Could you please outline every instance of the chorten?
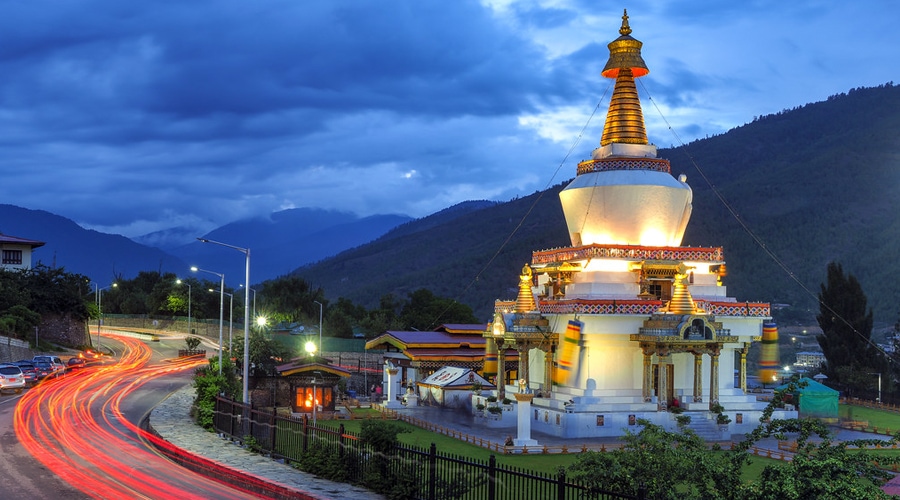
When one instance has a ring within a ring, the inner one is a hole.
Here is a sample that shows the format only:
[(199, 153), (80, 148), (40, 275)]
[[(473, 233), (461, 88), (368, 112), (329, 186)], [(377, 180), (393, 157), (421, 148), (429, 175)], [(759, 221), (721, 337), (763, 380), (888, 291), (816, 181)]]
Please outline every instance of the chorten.
[(513, 348), (519, 353), (516, 373), (492, 369), (499, 393), (520, 391), (519, 380), (534, 397), (530, 406), (533, 429), (562, 437), (621, 436), (641, 418), (673, 429), (667, 410), (674, 405), (694, 414), (694, 425), (703, 426), (720, 407), (734, 423), (728, 429), (695, 429), (725, 436), (730, 432), (749, 432), (766, 405), (748, 391), (747, 356), (751, 344), (761, 339), (764, 322), (772, 320), (768, 303), (742, 302), (728, 295), (722, 279), (726, 274), (723, 248), (681, 246), (692, 209), (692, 192), (684, 176), (673, 177), (669, 161), (657, 157), (657, 149), (648, 140), (635, 80), (650, 73), (641, 55), (642, 43), (633, 37), (626, 10), (616, 39), (609, 44), (609, 59), (600, 74), (616, 80), (599, 145), (577, 168), (576, 176), (560, 195), (572, 246), (534, 252), (520, 276), (516, 301), (496, 301), (494, 319), (485, 331), (489, 357)]

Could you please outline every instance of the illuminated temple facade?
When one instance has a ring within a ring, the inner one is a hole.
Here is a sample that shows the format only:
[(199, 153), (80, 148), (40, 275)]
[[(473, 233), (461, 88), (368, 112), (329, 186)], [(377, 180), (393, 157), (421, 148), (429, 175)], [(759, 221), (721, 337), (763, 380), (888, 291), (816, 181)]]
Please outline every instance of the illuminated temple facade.
[[(571, 243), (570, 247), (533, 252), (532, 261), (522, 269), (517, 301), (496, 301), (494, 317), (484, 334), (486, 341), (484, 375), (498, 382), (499, 397), (522, 391), (533, 394), (530, 419), (533, 430), (562, 437), (619, 436), (643, 418), (672, 429), (676, 424), (670, 408), (676, 404), (691, 414), (693, 428), (724, 435), (754, 429), (766, 404), (748, 393), (746, 357), (752, 343), (761, 339), (763, 323), (771, 320), (769, 303), (740, 302), (728, 295), (722, 280), (726, 271), (723, 249), (680, 246), (692, 210), (692, 191), (685, 176), (673, 177), (668, 160), (657, 158), (657, 148), (648, 141), (635, 80), (649, 72), (641, 56), (641, 42), (632, 37), (626, 14), (617, 39), (609, 44), (610, 57), (601, 75), (616, 80), (601, 139), (591, 158), (578, 164), (576, 177), (560, 194)], [(515, 377), (527, 381), (523, 386), (509, 375), (506, 354), (510, 349), (519, 353)], [(731, 421), (727, 428), (716, 424), (711, 409), (721, 406)], [(795, 412), (778, 412), (775, 417), (795, 417)]]

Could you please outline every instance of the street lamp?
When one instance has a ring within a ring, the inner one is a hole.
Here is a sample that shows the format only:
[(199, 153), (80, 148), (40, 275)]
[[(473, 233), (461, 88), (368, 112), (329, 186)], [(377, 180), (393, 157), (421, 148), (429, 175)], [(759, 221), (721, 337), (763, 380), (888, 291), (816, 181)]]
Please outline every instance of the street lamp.
[(224, 283), (225, 275), (222, 273), (201, 269), (195, 266), (189, 268), (194, 272), (204, 272), (215, 275), (220, 277), (220, 308), (219, 331), (219, 351), (218, 374), (222, 375), (223, 345), (223, 327), (224, 305)]
[(188, 286), (189, 290), (188, 313), (188, 331), (189, 335), (194, 334), (191, 327), (192, 325), (191, 302), (192, 288), (191, 284), (183, 281), (179, 279), (175, 282), (178, 284), (184, 284)]
[(113, 288), (117, 287), (117, 283), (114, 283), (108, 286), (99, 289), (98, 283), (94, 282), (96, 298), (98, 309), (98, 330), (97, 349), (100, 350), (102, 319), (102, 291), (109, 288)]
[[(313, 396), (312, 400), (313, 410), (313, 425), (315, 428), (316, 422), (316, 415), (318, 403), (318, 398), (316, 384), (316, 373), (318, 372), (313, 372), (312, 382), (313, 390)], [(305, 350), (313, 359), (316, 351), (316, 345), (313, 341), (308, 341), (305, 345)]]
[(314, 301), (315, 303), (319, 305), (320, 310), (319, 321), (319, 339), (318, 348), (319, 352), (322, 352), (322, 323), (323, 309), (323, 305), (322, 303), (318, 301)]
[(882, 373), (878, 372), (880, 373), (868, 373), (871, 375), (877, 375), (878, 377), (878, 397), (877, 402), (881, 403), (882, 399)]
[[(246, 287), (249, 291), (253, 292), (253, 314), (252, 312), (254, 319), (256, 316), (256, 303), (257, 291), (254, 289), (250, 287)], [(240, 287), (244, 287), (246, 285), (242, 284), (241, 283)]]
[[(231, 355), (233, 348), (233, 293), (224, 292), (224, 294), (230, 297), (230, 302), (229, 325), (229, 355)], [(211, 292), (215, 292), (217, 290), (210, 289)]]
[[(249, 314), (250, 310), (249, 305), (249, 294), (245, 294), (244, 321), (244, 341), (243, 378), (243, 404), (249, 404), (249, 387), (248, 383), (249, 369)], [(250, 279), (250, 248), (243, 248), (223, 243), (203, 238), (196, 238), (203, 243), (210, 243), (230, 248), (241, 252), (245, 254), (245, 282), (249, 287)]]

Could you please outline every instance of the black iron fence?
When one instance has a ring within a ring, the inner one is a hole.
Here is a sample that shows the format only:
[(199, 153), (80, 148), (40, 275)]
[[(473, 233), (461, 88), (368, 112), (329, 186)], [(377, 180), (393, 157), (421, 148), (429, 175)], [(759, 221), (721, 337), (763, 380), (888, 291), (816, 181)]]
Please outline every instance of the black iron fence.
[(494, 454), (487, 461), (438, 452), (434, 443), (427, 449), (403, 445), (397, 446), (389, 456), (378, 454), (359, 436), (346, 430), (342, 422), (337, 429), (317, 425), (307, 416), (300, 418), (279, 416), (267, 411), (252, 408), (228, 398), (217, 398), (215, 417), (216, 431), (266, 454), (290, 464), (303, 464), (305, 458), (315, 456), (321, 461), (331, 460), (338, 464), (345, 481), (376, 490), (390, 479), (392, 488), (403, 488), (406, 497), (427, 500), (459, 499), (464, 500), (525, 500), (529, 499), (572, 500), (643, 499), (647, 496), (642, 490), (630, 495), (597, 490), (567, 478), (564, 468), (550, 472), (539, 472), (498, 464)]

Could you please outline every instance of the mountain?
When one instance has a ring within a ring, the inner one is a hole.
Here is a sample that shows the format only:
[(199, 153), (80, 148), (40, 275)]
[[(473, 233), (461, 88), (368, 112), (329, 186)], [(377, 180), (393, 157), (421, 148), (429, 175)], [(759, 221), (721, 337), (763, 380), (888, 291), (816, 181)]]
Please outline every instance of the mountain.
[[(131, 279), (141, 271), (172, 272), (180, 276), (189, 274), (191, 265), (226, 275), (227, 286), (236, 287), (244, 282), (245, 262), (243, 254), (217, 245), (199, 243), (196, 233), (190, 237), (192, 243), (171, 248), (168, 252), (121, 236), (84, 229), (72, 220), (47, 212), (0, 204), (0, 233), (46, 242), (34, 252), (34, 265), (39, 263), (52, 267), (63, 267), (66, 271), (85, 275), (100, 284), (111, 282), (120, 277)], [(257, 283), (283, 275), (299, 267), (375, 239), (390, 230), (410, 221), (410, 217), (398, 215), (378, 215), (362, 218), (350, 213), (310, 209), (294, 209), (273, 213), (270, 217), (240, 220), (221, 227), (202, 237), (251, 249), (251, 283)], [(140, 241), (166, 243), (188, 235), (182, 229), (175, 229), (141, 237)], [(203, 275), (206, 280), (217, 281), (218, 277)]]
[[(722, 246), (730, 273), (725, 279), (730, 295), (745, 300), (792, 304), (795, 313), (810, 318), (818, 311), (815, 297), (826, 277), (827, 263), (837, 261), (859, 280), (879, 323), (893, 323), (898, 316), (896, 276), (900, 275), (900, 261), (896, 257), (900, 242), (900, 147), (900, 87), (889, 84), (874, 88), (855, 89), (823, 101), (765, 116), (721, 135), (697, 141), (675, 149), (660, 149), (659, 156), (671, 160), (673, 175), (686, 174), (693, 191), (693, 214), (682, 245), (688, 246)], [(514, 299), (520, 268), (531, 260), (532, 251), (570, 245), (558, 195), (566, 183), (507, 203), (488, 205), (445, 221), (429, 217), (405, 224), (370, 243), (297, 270), (296, 274), (323, 288), (330, 300), (342, 296), (368, 307), (376, 306), (381, 295), (392, 293), (400, 296), (423, 287), (471, 306), (478, 317), (488, 321), (495, 299)]]
[[(362, 218), (351, 213), (305, 208), (298, 208), (273, 213), (269, 216), (241, 220), (222, 226), (201, 237), (250, 250), (251, 283), (257, 283), (289, 273), (297, 268), (373, 240), (390, 230), (413, 219), (400, 215), (376, 215)], [(226, 275), (226, 282), (233, 287), (244, 282), (245, 270), (245, 258), (243, 253), (217, 245), (199, 242), (195, 239), (192, 243), (172, 249), (171, 253), (197, 267)]]
[(69, 219), (45, 211), (28, 209), (6, 204), (0, 206), (0, 233), (45, 242), (44, 246), (37, 248), (33, 255), (33, 266), (39, 263), (51, 267), (61, 267), (69, 272), (83, 274), (101, 286), (112, 282), (120, 276), (131, 278), (141, 271), (180, 272), (186, 268), (186, 264), (181, 260), (158, 249), (139, 244), (121, 235), (113, 235), (85, 229)]

